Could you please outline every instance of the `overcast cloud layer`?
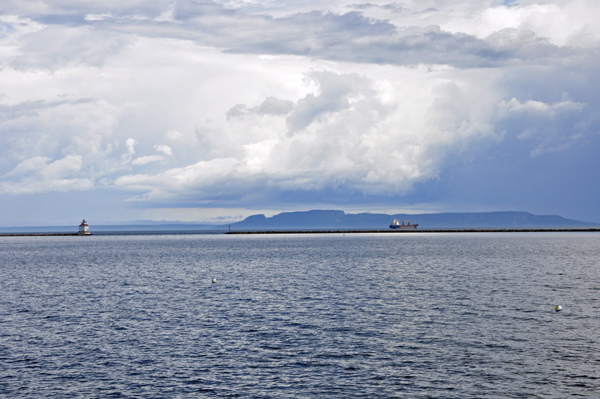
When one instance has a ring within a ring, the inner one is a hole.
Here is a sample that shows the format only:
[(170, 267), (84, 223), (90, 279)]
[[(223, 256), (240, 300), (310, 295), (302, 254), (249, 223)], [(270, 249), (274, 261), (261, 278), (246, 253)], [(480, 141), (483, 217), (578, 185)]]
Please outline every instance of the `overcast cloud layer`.
[(134, 219), (226, 221), (261, 212), (323, 208), (353, 211), (469, 211), (520, 210), (600, 222), (599, 127), (600, 12), (594, 0), (512, 1), (339, 1), (146, 1), (4, 0), (0, 8), (0, 225), (77, 223), (83, 217), (97, 223)]

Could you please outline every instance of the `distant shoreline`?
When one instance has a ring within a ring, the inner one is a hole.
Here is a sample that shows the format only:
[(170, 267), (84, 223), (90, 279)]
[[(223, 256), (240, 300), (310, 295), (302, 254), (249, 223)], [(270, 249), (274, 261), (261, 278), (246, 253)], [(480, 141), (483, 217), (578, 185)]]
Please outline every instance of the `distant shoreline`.
[(243, 234), (329, 234), (352, 233), (389, 233), (393, 234), (398, 233), (477, 233), (500, 232), (586, 232), (600, 232), (600, 228), (570, 228), (572, 229), (558, 228), (554, 229), (548, 228), (544, 228), (536, 229), (532, 228), (498, 229), (489, 229), (434, 229), (420, 230), (416, 229), (378, 230), (296, 230), (292, 231), (282, 230), (260, 231), (228, 231), (224, 234), (230, 235)]
[[(163, 231), (159, 230), (153, 231), (144, 230), (136, 231), (126, 231), (100, 232), (95, 235), (170, 235), (193, 234), (215, 234), (236, 235), (297, 234), (334, 234), (383, 233), (392, 234), (415, 233), (496, 233), (541, 232), (600, 232), (600, 228), (496, 228), (469, 228), (467, 229), (401, 229), (393, 230), (389, 229), (375, 230), (267, 230), (213, 231), (209, 233), (205, 231)], [(93, 234), (82, 235), (77, 233), (0, 233), (0, 237), (25, 237), (48, 236), (92, 236)]]

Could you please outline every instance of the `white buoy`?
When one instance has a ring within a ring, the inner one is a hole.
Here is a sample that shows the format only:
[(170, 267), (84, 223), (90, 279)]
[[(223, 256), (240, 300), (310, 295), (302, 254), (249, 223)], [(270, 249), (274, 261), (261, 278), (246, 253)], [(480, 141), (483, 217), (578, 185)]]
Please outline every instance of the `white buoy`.
[(213, 278), (212, 281), (212, 283), (217, 283), (217, 279), (215, 278)]
[(563, 307), (562, 309), (562, 306), (558, 305), (555, 307), (555, 311), (558, 312), (562, 311)]

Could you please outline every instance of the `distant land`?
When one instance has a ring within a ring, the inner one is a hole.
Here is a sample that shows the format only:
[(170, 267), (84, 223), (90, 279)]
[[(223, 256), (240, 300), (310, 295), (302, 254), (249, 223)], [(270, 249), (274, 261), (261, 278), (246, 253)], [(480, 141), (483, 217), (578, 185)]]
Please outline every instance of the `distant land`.
[(525, 212), (509, 212), (458, 213), (416, 214), (375, 214), (371, 213), (347, 214), (343, 211), (329, 210), (315, 210), (303, 212), (286, 212), (268, 218), (263, 215), (253, 215), (240, 222), (231, 224), (231, 229), (311, 229), (315, 228), (326, 229), (347, 229), (351, 228), (366, 229), (387, 229), (393, 219), (406, 220), (419, 224), (419, 229), (436, 228), (529, 228), (574, 227), (599, 227), (600, 224), (566, 219), (556, 215), (535, 215)]
[[(510, 228), (585, 228), (600, 227), (600, 223), (593, 223), (567, 219), (557, 215), (535, 215), (525, 212), (512, 211), (500, 212), (413, 214), (377, 214), (371, 213), (349, 214), (339, 210), (314, 210), (310, 211), (286, 212), (270, 217), (262, 215), (252, 215), (242, 221), (223, 225), (215, 225), (175, 222), (157, 222), (143, 221), (112, 225), (90, 224), (91, 233), (138, 231), (201, 231), (246, 230), (295, 230), (318, 229), (387, 229), (393, 219), (406, 220), (419, 224), (418, 229)], [(0, 233), (36, 233), (40, 232), (59, 233), (77, 232), (77, 224), (71, 226), (6, 227), (0, 227)]]

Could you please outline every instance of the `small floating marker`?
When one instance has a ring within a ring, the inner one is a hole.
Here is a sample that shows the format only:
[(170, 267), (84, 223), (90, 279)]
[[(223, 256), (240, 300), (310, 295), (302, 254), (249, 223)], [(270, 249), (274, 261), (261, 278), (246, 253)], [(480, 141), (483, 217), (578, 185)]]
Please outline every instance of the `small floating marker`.
[(213, 278), (212, 281), (213, 285), (215, 283), (217, 283), (217, 279), (215, 278)]
[(562, 311), (563, 310), (562, 306), (558, 305), (556, 306), (555, 307), (555, 311), (558, 312)]

